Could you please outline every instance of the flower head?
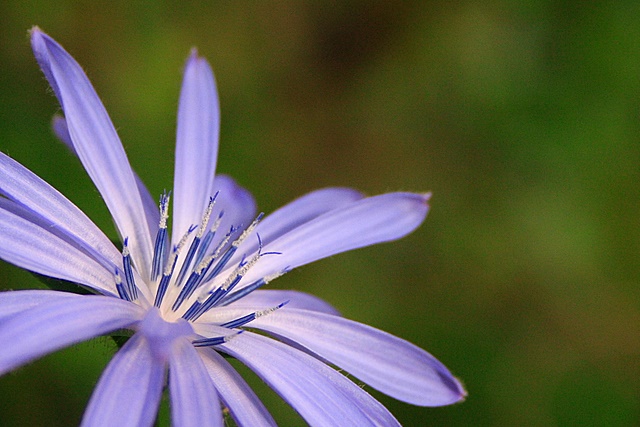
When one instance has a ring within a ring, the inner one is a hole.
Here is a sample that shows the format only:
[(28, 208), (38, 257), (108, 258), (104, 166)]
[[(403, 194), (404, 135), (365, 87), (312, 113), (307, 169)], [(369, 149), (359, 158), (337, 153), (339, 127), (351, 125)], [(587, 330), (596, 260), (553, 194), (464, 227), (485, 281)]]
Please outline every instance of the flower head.
[(351, 189), (329, 188), (309, 193), (267, 216), (257, 215), (253, 197), (228, 177), (215, 174), (219, 127), (219, 111), (215, 82), (209, 64), (194, 51), (187, 60), (179, 106), (173, 195), (163, 194), (157, 205), (133, 170), (106, 111), (82, 69), (62, 47), (36, 27), (30, 32), (34, 53), (65, 114), (54, 121), (55, 133), (76, 153), (104, 199), (123, 242), (118, 249), (94, 223), (68, 199), (20, 164), (0, 152), (0, 258), (36, 273), (74, 283), (91, 290), (94, 295), (38, 290), (0, 293), (0, 341), (12, 343), (0, 353), (0, 375), (48, 353), (87, 339), (126, 329), (131, 335), (102, 374), (83, 418), (83, 425), (152, 425), (164, 387), (170, 391), (173, 423), (177, 426), (222, 426), (222, 404), (240, 426), (272, 425), (276, 424), (256, 395), (222, 355), (234, 357), (252, 369), (312, 425), (393, 425), (398, 423), (384, 407), (360, 387), (325, 363), (334, 364), (367, 384), (395, 398), (417, 405), (436, 406), (454, 403), (466, 396), (461, 385), (440, 362), (414, 345), (366, 325), (342, 318), (327, 302), (300, 292), (261, 289), (266, 283), (296, 267), (336, 253), (402, 237), (417, 228), (428, 212), (428, 194), (392, 193), (368, 198)]

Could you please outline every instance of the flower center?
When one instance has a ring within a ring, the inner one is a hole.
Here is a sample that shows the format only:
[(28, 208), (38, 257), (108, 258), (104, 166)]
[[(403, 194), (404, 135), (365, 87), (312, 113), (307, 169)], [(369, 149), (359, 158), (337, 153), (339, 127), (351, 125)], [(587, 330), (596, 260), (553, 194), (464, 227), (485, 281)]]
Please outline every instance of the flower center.
[(160, 314), (159, 309), (152, 307), (138, 325), (138, 332), (142, 334), (147, 340), (154, 358), (158, 360), (168, 360), (173, 344), (177, 338), (184, 337), (193, 336), (194, 332), (189, 322), (179, 318), (176, 322), (167, 322)]
[[(238, 286), (244, 276), (263, 256), (280, 254), (276, 252), (262, 252), (262, 242), (257, 232), (258, 248), (252, 255), (243, 254), (234, 266), (230, 263), (241, 245), (254, 230), (262, 218), (262, 213), (246, 227), (242, 224), (231, 225), (228, 232), (222, 236), (219, 229), (225, 211), (220, 211), (215, 220), (211, 221), (212, 213), (218, 194), (210, 198), (199, 225), (192, 225), (170, 251), (167, 227), (169, 195), (164, 192), (159, 202), (160, 216), (158, 231), (155, 239), (150, 288), (154, 293), (153, 307), (141, 325), (141, 330), (148, 330), (147, 323), (155, 326), (158, 322), (182, 324), (195, 321), (212, 308), (230, 304), (285, 273), (286, 270), (261, 278), (251, 283)], [(128, 239), (124, 238), (122, 271), (115, 270), (116, 285), (120, 298), (130, 301), (137, 301), (140, 291), (136, 283), (136, 276), (128, 246)], [(276, 307), (254, 312), (219, 325), (231, 329), (240, 327), (261, 316), (277, 310), (287, 303), (283, 302)], [(221, 344), (228, 336), (194, 340), (193, 344), (199, 346)], [(161, 332), (159, 336), (171, 338), (172, 333), (165, 331), (166, 327), (158, 327)], [(163, 337), (158, 347), (166, 348)], [(149, 320), (154, 316), (160, 320)]]

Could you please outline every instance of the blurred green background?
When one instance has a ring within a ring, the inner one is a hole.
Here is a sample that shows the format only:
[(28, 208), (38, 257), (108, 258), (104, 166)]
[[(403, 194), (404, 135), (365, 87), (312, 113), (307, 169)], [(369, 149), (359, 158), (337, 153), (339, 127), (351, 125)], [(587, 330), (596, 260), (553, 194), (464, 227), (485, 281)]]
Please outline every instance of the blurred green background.
[[(59, 108), (31, 54), (26, 30), (37, 24), (59, 41), (85, 68), (112, 117), (135, 168), (156, 196), (172, 185), (175, 117), (183, 63), (193, 45), (210, 61), (216, 73), (222, 109), (221, 147), (218, 167), (253, 192), (261, 209), (267, 213), (307, 191), (324, 186), (351, 186), (372, 194), (398, 190), (433, 191), (432, 209), (424, 226), (404, 240), (336, 256), (296, 270), (269, 286), (302, 290), (321, 296), (349, 317), (406, 338), (433, 353), (464, 381), (470, 395), (464, 404), (442, 408), (413, 407), (372, 391), (406, 426), (439, 425), (583, 425), (631, 426), (640, 424), (640, 3), (636, 1), (601, 2), (545, 1), (362, 2), (46, 1), (0, 2), (0, 148), (42, 176), (88, 213), (111, 236), (116, 236), (107, 211), (76, 159), (53, 139), (49, 120)], [(77, 425), (95, 384), (116, 348), (106, 337), (60, 351), (0, 379), (0, 425)], [(248, 376), (281, 425), (301, 425), (300, 418), (254, 377)], [(9, 289), (41, 287), (30, 274), (5, 264), (0, 266), (0, 287)], [(169, 419), (165, 401), (161, 424)]]

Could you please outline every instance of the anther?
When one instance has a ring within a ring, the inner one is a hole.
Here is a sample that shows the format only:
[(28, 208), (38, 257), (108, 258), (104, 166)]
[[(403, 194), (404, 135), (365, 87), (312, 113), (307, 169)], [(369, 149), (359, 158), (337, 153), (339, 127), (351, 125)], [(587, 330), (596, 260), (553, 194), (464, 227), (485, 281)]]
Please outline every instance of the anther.
[(165, 193), (161, 196), (159, 206), (160, 214), (159, 227), (154, 246), (154, 254), (152, 268), (152, 273), (151, 277), (154, 281), (158, 279), (164, 268), (164, 264), (166, 260), (166, 250), (168, 243), (167, 223), (168, 217), (168, 207), (171, 194)]
[(130, 253), (128, 247), (128, 238), (125, 238), (124, 241), (122, 254), (123, 258), (124, 282), (127, 290), (127, 294), (130, 296), (130, 300), (136, 300), (138, 297), (137, 287), (135, 283), (131, 261)]
[(257, 311), (225, 323), (221, 324), (220, 326), (228, 328), (235, 328), (240, 327), (258, 318), (272, 313), (286, 305), (290, 301), (286, 301), (274, 307), (260, 311)]
[(177, 262), (177, 259), (181, 250), (185, 245), (189, 235), (195, 228), (191, 227), (183, 236), (176, 246), (174, 248), (167, 264), (163, 273), (163, 276), (158, 287), (154, 303), (154, 306), (159, 308), (165, 295), (171, 279), (174, 270)]
[(202, 238), (207, 228), (212, 210), (218, 194), (217, 192), (213, 197), (210, 197), (209, 202), (202, 217), (200, 225), (196, 234), (190, 246), (184, 261), (183, 262), (176, 283), (181, 283), (189, 270), (189, 269), (196, 254)]
[(238, 247), (247, 237), (255, 228), (264, 216), (264, 213), (260, 213), (254, 220), (243, 232), (238, 239), (237, 239), (231, 244), (235, 247)]
[(289, 271), (289, 266), (287, 268), (279, 272), (264, 277), (259, 279), (248, 285), (243, 287), (237, 291), (227, 294), (223, 299), (219, 301), (218, 306), (225, 306), (244, 297), (259, 288), (280, 277), (285, 274)]
[(182, 288), (172, 307), (172, 311), (177, 311), (184, 300), (190, 297), (201, 282), (203, 276), (211, 265), (213, 261), (213, 256), (210, 256), (205, 259), (201, 261), (197, 268), (193, 271)]
[(131, 298), (130, 298), (124, 285), (123, 284), (122, 279), (120, 275), (119, 269), (116, 267), (114, 275), (115, 278), (116, 288), (121, 299), (128, 301), (131, 301)]
[[(220, 273), (237, 250), (237, 246), (230, 246), (218, 261), (212, 271), (208, 273), (205, 282), (210, 280)], [(230, 230), (218, 245), (215, 250), (213, 254), (213, 259), (218, 259), (222, 251), (228, 243), (231, 237), (231, 235), (238, 230), (232, 226)]]
[(215, 236), (218, 228), (219, 228), (221, 221), (224, 215), (224, 211), (221, 211), (215, 221), (211, 226), (209, 230), (202, 240), (201, 244), (197, 253), (195, 263), (198, 264), (201, 262), (210, 246), (212, 240)]
[(200, 339), (192, 341), (192, 344), (196, 347), (202, 347), (219, 345), (224, 343), (236, 337), (244, 331), (240, 330), (233, 334), (225, 336), (209, 338)]
[(242, 279), (248, 271), (263, 255), (278, 254), (274, 252), (264, 253), (261, 252), (262, 246), (262, 242), (258, 234), (259, 246), (259, 252), (247, 261), (243, 258), (234, 271), (230, 274), (222, 285), (211, 291), (203, 302), (199, 300), (197, 310), (192, 312), (189, 308), (189, 317), (184, 317), (188, 320), (195, 320), (214, 306), (219, 305), (222, 300), (229, 294)]

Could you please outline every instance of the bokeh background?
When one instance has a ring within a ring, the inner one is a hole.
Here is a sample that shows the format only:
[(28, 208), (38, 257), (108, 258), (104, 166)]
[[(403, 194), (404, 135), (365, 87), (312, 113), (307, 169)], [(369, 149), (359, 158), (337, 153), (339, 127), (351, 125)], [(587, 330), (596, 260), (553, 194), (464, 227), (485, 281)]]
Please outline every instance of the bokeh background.
[[(470, 395), (465, 403), (445, 408), (416, 408), (371, 391), (407, 426), (440, 425), (581, 425), (631, 426), (640, 424), (640, 3), (636, 1), (488, 1), (339, 2), (71, 1), (20, 0), (0, 2), (0, 149), (34, 170), (86, 211), (111, 236), (116, 236), (107, 211), (76, 159), (55, 141), (49, 120), (59, 108), (31, 54), (26, 30), (36, 24), (56, 38), (85, 68), (115, 122), (133, 165), (155, 195), (171, 187), (176, 110), (183, 63), (193, 45), (210, 61), (216, 73), (223, 115), (218, 170), (230, 174), (254, 193), (261, 209), (267, 213), (307, 191), (324, 186), (351, 186), (372, 194), (398, 190), (433, 191), (432, 209), (423, 227), (403, 240), (336, 256), (296, 270), (269, 286), (302, 290), (324, 297), (349, 317), (404, 337), (433, 353), (464, 381)], [(0, 379), (0, 425), (63, 426), (78, 424), (94, 385), (116, 348), (106, 337), (52, 354)], [(300, 418), (254, 376), (246, 374), (282, 426), (304, 425)], [(0, 267), (1, 289), (42, 287), (30, 274), (3, 263)], [(169, 424), (166, 401), (158, 424)]]

